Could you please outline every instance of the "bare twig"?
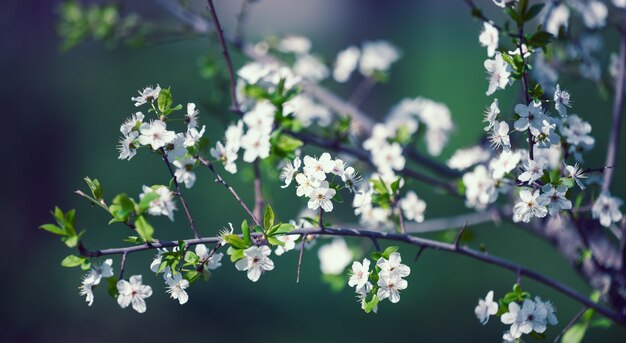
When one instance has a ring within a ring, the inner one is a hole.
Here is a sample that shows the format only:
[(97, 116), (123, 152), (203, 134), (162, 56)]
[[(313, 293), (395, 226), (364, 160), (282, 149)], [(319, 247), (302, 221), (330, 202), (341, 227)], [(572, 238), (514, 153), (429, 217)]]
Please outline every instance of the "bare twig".
[(234, 71), (229, 53), (222, 29), (212, 0), (207, 0), (212, 20), (214, 25), (224, 58), (225, 62), (226, 62), (230, 79), (231, 112), (232, 111), (240, 115), (241, 111), (237, 100), (236, 89), (236, 80)]
[(180, 189), (180, 187), (174, 172), (170, 163), (168, 159), (167, 154), (163, 148), (160, 148), (161, 154), (162, 154), (162, 158), (165, 163), (172, 178), (174, 185), (176, 189), (176, 193), (179, 198), (188, 219), (190, 223), (190, 226), (194, 236), (196, 238), (200, 237), (196, 228), (194, 221), (184, 197)]
[(122, 280), (124, 276), (126, 259), (127, 258), (128, 252), (124, 252), (122, 255), (121, 263), (120, 265), (120, 269), (119, 280)]
[[(255, 174), (254, 183), (255, 199), (254, 214), (258, 221), (262, 221), (262, 217), (263, 199), (262, 192), (261, 175), (259, 165), (259, 160), (257, 159), (253, 162), (254, 176)], [(268, 229), (270, 228), (265, 228)]]
[(376, 85), (376, 81), (373, 78), (365, 76), (361, 80), (353, 92), (348, 99), (349, 103), (358, 108), (361, 104)]
[[(607, 151), (605, 166), (615, 166), (620, 137), (621, 125), (623, 109), (624, 87), (625, 72), (626, 66), (626, 33), (621, 32), (620, 52), (618, 66), (618, 74), (615, 80), (615, 91), (613, 107), (611, 130)], [(604, 181), (602, 187), (602, 191), (609, 191), (614, 171), (614, 167), (606, 170), (604, 174)], [(624, 24), (626, 24), (626, 12), (622, 12)]]
[(560, 342), (560, 340), (563, 336), (580, 318), (585, 312), (588, 308), (585, 306), (573, 317), (554, 340), (553, 342), (556, 343)]
[(456, 249), (458, 249), (464, 233), (467, 227), (467, 223), (465, 223), (461, 228), (457, 234), (453, 243)]
[(420, 246), (418, 252), (417, 251), (416, 255), (414, 259), (414, 262), (416, 262), (419, 258), (426, 248), (425, 246)]
[(296, 283), (299, 283), (301, 270), (301, 266), (303, 255), (303, 253), (305, 249), (305, 244), (307, 237), (306, 233), (305, 235), (302, 235), (301, 249), (300, 249), (298, 262), (297, 271)]
[(211, 162), (201, 157), (198, 157), (198, 160), (210, 170), (214, 174), (216, 178), (215, 182), (222, 184), (233, 196), (242, 207), (255, 223), (257, 226), (262, 226), (260, 222), (257, 218), (239, 196), (235, 190), (218, 174)]
[(244, 25), (247, 18), (248, 13), (248, 9), (250, 5), (250, 0), (243, 0), (237, 17), (237, 22), (235, 30), (234, 43), (237, 45), (241, 46), (244, 38)]

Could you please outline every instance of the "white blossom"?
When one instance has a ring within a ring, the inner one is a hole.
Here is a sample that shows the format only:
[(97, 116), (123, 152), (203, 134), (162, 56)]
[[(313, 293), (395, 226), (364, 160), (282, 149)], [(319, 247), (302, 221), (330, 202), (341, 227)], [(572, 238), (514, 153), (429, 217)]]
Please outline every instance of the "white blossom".
[(484, 129), (484, 131), (489, 131), (497, 121), (496, 120), (497, 117), (500, 112), (500, 111), (497, 98), (495, 98), (491, 105), (486, 109), (485, 113), (485, 117), (483, 121), (483, 122), (487, 122), (487, 126)]
[(560, 89), (560, 85), (557, 84), (555, 93), (554, 94), (554, 98), (555, 108), (562, 117), (567, 117), (567, 108), (571, 106), (570, 101), (570, 95), (568, 91)]
[(498, 303), (493, 301), (493, 297), (494, 293), (493, 291), (489, 291), (486, 296), (484, 300), (480, 298), (478, 304), (475, 308), (474, 312), (481, 324), (485, 325), (488, 321), (491, 315), (495, 315), (498, 311)]
[(147, 194), (155, 192), (158, 196), (158, 197), (150, 202), (148, 213), (155, 216), (159, 215), (163, 215), (167, 216), (170, 220), (174, 221), (174, 211), (176, 210), (176, 206), (173, 200), (172, 192), (170, 191), (168, 187), (161, 185), (150, 187), (144, 185), (142, 189), (143, 193), (139, 195), (141, 200)]
[(177, 182), (181, 182), (185, 184), (186, 188), (191, 188), (195, 182), (196, 178), (196, 174), (192, 171), (195, 163), (195, 160), (191, 158), (183, 158), (185, 159), (176, 160), (172, 163), (176, 168), (175, 175)]
[(496, 53), (494, 60), (488, 59), (484, 61), (484, 66), (488, 73), (489, 86), (486, 92), (488, 96), (492, 94), (499, 88), (504, 89), (509, 82), (510, 72), (510, 68), (508, 64), (503, 60), (500, 53)]
[(336, 194), (336, 190), (332, 188), (329, 188), (329, 183), (326, 181), (322, 181), (319, 186), (312, 191), (309, 196), (309, 200), (307, 205), (310, 210), (316, 210), (321, 207), (325, 212), (330, 212), (333, 210), (333, 206), (332, 199)]
[(387, 276), (380, 277), (377, 283), (379, 287), (377, 294), (380, 301), (388, 298), (392, 303), (396, 303), (400, 301), (400, 290), (406, 289), (408, 285), (407, 281), (403, 279), (396, 275), (391, 275)]
[(320, 182), (315, 178), (304, 173), (298, 173), (295, 178), (298, 185), (297, 190), (296, 188), (296, 193), (298, 197), (306, 196), (310, 196), (315, 189), (320, 186)]
[(519, 119), (515, 121), (514, 128), (518, 131), (524, 131), (530, 128), (532, 135), (534, 136), (538, 136), (543, 126), (543, 122), (545, 118), (545, 115), (542, 110), (541, 106), (533, 102), (532, 102), (527, 105), (521, 104), (516, 104), (514, 111), (519, 115)]
[(271, 249), (266, 246), (253, 246), (244, 250), (245, 257), (236, 262), (236, 268), (240, 271), (247, 271), (247, 277), (253, 282), (257, 282), (263, 272), (274, 270), (274, 262), (268, 257), (271, 253)]
[(351, 252), (343, 238), (334, 238), (331, 243), (321, 246), (318, 251), (318, 257), (320, 261), (320, 268), (323, 274), (336, 275), (341, 274), (351, 261), (353, 257)]
[(141, 134), (138, 138), (139, 143), (142, 145), (150, 145), (154, 151), (165, 146), (173, 141), (176, 135), (173, 131), (166, 131), (166, 125), (163, 121), (155, 120), (149, 123), (143, 123), (140, 128), (140, 132)]
[(573, 179), (579, 187), (584, 191), (585, 187), (581, 179), (587, 178), (588, 177), (584, 174), (584, 170), (580, 169), (577, 163), (572, 166), (573, 165), (567, 165), (565, 166), (565, 170), (567, 173), (568, 177)]
[(479, 36), (479, 41), (482, 47), (487, 47), (487, 53), (488, 57), (494, 57), (495, 53), (498, 46), (499, 38), (499, 34), (498, 29), (489, 23), (484, 21), (484, 26), (482, 31)]
[(537, 308), (535, 302), (531, 301), (533, 300), (525, 299), (521, 308), (516, 302), (509, 303), (508, 308), (509, 311), (501, 316), (502, 323), (511, 325), (510, 329), (510, 333), (513, 338), (519, 338), (523, 334), (528, 334), (533, 331), (539, 333), (543, 333), (546, 328), (546, 320), (547, 312), (544, 307)]
[(393, 143), (391, 144), (386, 144), (376, 149), (372, 149), (372, 162), (378, 169), (382, 173), (388, 172), (392, 170), (403, 170), (406, 162), (404, 157), (402, 154), (402, 147), (397, 143)]
[(564, 185), (560, 185), (556, 187), (550, 184), (547, 184), (542, 187), (542, 193), (538, 199), (538, 203), (547, 204), (550, 215), (554, 215), (558, 214), (562, 210), (568, 210), (572, 208), (572, 204), (570, 200), (565, 197), (568, 188)]
[(356, 193), (357, 189), (358, 186), (361, 181), (361, 176), (357, 173), (353, 167), (346, 167), (344, 170), (343, 174), (341, 176), (342, 181), (343, 181), (346, 188), (347, 189), (352, 193)]
[(146, 103), (151, 102), (157, 99), (158, 99), (161, 89), (159, 85), (158, 85), (154, 88), (150, 87), (152, 86), (146, 87), (140, 91), (138, 91), (139, 95), (138, 97), (131, 97), (131, 100), (135, 102), (135, 106), (140, 106)]
[(370, 261), (366, 258), (364, 258), (362, 263), (355, 260), (352, 264), (352, 268), (349, 279), (348, 284), (351, 287), (355, 287), (357, 290), (365, 287), (369, 280), (370, 270), (369, 272)]
[(548, 32), (555, 36), (558, 36), (560, 27), (562, 27), (566, 30), (568, 27), (569, 18), (570, 14), (569, 8), (565, 4), (561, 3), (558, 5), (553, 7), (549, 18), (547, 19), (545, 28), (547, 32)]
[(126, 136), (122, 137), (119, 141), (118, 149), (119, 153), (118, 159), (122, 160), (126, 159), (129, 160), (136, 155), (137, 148), (137, 144), (136, 140), (140, 133), (133, 131)]
[(509, 127), (508, 123), (504, 121), (498, 122), (496, 121), (493, 126), (493, 128), (489, 138), (494, 149), (498, 149), (501, 145), (505, 151), (509, 151), (511, 147), (509, 133)]
[(290, 53), (300, 54), (304, 54), (308, 53), (312, 46), (311, 42), (307, 37), (298, 35), (289, 35), (281, 39), (277, 47), (281, 52)]
[(315, 82), (318, 82), (327, 78), (329, 74), (329, 70), (327, 66), (320, 61), (317, 57), (311, 55), (305, 54), (307, 55), (299, 55), (293, 67), (294, 71), (295, 72), (304, 78), (311, 80)]
[(272, 131), (272, 127), (274, 122), (274, 118), (275, 108), (269, 101), (262, 101), (257, 103), (255, 107), (250, 111), (243, 115), (243, 121), (249, 129), (256, 130), (263, 133), (268, 134)]
[(595, 219), (599, 219), (600, 224), (606, 227), (610, 227), (613, 222), (617, 222), (621, 220), (623, 216), (621, 211), (619, 209), (623, 202), (622, 200), (616, 197), (612, 197), (609, 192), (603, 192), (594, 203), (592, 209), (592, 217)]
[(417, 196), (415, 192), (409, 191), (404, 198), (400, 199), (400, 206), (404, 215), (408, 220), (412, 220), (416, 222), (424, 222), (424, 212), (426, 208), (426, 203)]
[(314, 122), (323, 127), (326, 127), (332, 123), (332, 113), (328, 108), (315, 102), (312, 97), (304, 93), (300, 93), (284, 104), (283, 109), (283, 113), (288, 114), (293, 113), (294, 117), (305, 127), (309, 127)]
[(606, 6), (603, 2), (595, 0), (591, 0), (585, 4), (578, 3), (577, 9), (581, 12), (585, 26), (591, 29), (598, 29), (603, 27), (606, 25), (606, 21), (608, 14), (608, 10)]
[(498, 158), (494, 159), (490, 162), (490, 167), (492, 170), (492, 174), (494, 179), (500, 179), (504, 177), (504, 175), (512, 171), (516, 168), (519, 163), (521, 159), (521, 154), (518, 152), (507, 151), (503, 151)]
[(215, 270), (221, 266), (221, 260), (223, 256), (223, 253), (216, 253), (210, 254), (205, 244), (198, 244), (195, 248), (195, 254), (199, 257), (198, 262), (205, 268), (211, 270)]
[(542, 218), (547, 215), (548, 211), (545, 207), (546, 203), (539, 203), (540, 199), (539, 200), (540, 191), (536, 189), (533, 193), (530, 189), (522, 189), (519, 194), (521, 200), (515, 204), (513, 211), (513, 222), (528, 222), (534, 217)]
[(280, 178), (286, 183), (280, 188), (285, 188), (289, 186), (291, 183), (296, 173), (298, 172), (301, 165), (301, 161), (299, 157), (296, 157), (293, 161), (293, 165), (291, 161), (286, 161), (284, 166), (281, 171)]
[(199, 132), (196, 128), (189, 128), (186, 133), (184, 143), (183, 143), (185, 147), (191, 147), (196, 145), (200, 140), (204, 134), (206, 126), (204, 124)]
[(450, 158), (447, 163), (447, 166), (453, 169), (460, 170), (464, 170), (469, 168), (479, 163), (487, 161), (490, 157), (490, 152), (486, 149), (482, 147), (477, 145), (472, 147), (460, 149), (456, 150), (454, 154)]
[(351, 46), (340, 52), (337, 56), (335, 64), (333, 71), (333, 78), (338, 82), (342, 83), (348, 81), (352, 73), (356, 68), (358, 64), (359, 60), (361, 54), (359, 49), (355, 46)]
[(361, 57), (359, 67), (361, 73), (366, 76), (371, 76), (376, 72), (387, 72), (391, 64), (398, 60), (400, 56), (400, 54), (396, 47), (385, 41), (365, 41), (363, 44)]
[(171, 298), (178, 300), (181, 305), (185, 304), (188, 300), (188, 295), (185, 289), (189, 287), (189, 281), (183, 278), (181, 273), (177, 273), (167, 277), (165, 281), (167, 285), (167, 293), (170, 293)]
[(524, 161), (522, 165), (523, 173), (518, 176), (518, 180), (531, 184), (542, 177), (545, 169), (548, 165), (548, 161), (543, 158), (537, 158), (534, 160), (528, 159)]
[(295, 249), (295, 244), (297, 240), (302, 236), (298, 235), (294, 235), (287, 234), (280, 236), (276, 237), (277, 239), (278, 240), (284, 243), (284, 245), (278, 245), (275, 250), (276, 256), (280, 256), (286, 252)]
[(120, 132), (125, 136), (129, 135), (131, 131), (138, 130), (140, 130), (139, 129), (143, 123), (144, 115), (142, 112), (137, 112), (134, 114), (123, 123), (120, 128)]
[(397, 277), (402, 278), (408, 276), (410, 273), (410, 268), (406, 265), (401, 263), (401, 256), (399, 252), (394, 252), (390, 254), (388, 260), (382, 257), (378, 260), (376, 265), (380, 268), (379, 277)]
[(235, 163), (238, 157), (237, 153), (231, 150), (230, 150), (219, 141), (216, 144), (215, 148), (211, 148), (210, 151), (211, 156), (217, 159), (223, 163), (224, 169), (234, 175), (237, 171), (237, 166)]
[(236, 153), (238, 152), (241, 146), (241, 141), (243, 134), (243, 123), (240, 119), (236, 125), (231, 125), (226, 129), (225, 134), (225, 148), (229, 151)]
[(83, 276), (81, 284), (79, 288), (79, 294), (86, 297), (86, 302), (88, 303), (88, 307), (92, 305), (94, 300), (93, 289), (96, 286), (100, 284), (102, 278), (108, 278), (113, 276), (112, 263), (112, 259), (106, 259), (103, 264), (94, 263), (92, 267), (88, 273)]
[(465, 192), (466, 198), (465, 205), (471, 208), (484, 209), (489, 204), (495, 201), (497, 197), (497, 191), (495, 187), (495, 182), (487, 168), (483, 165), (478, 165), (470, 172), (465, 173), (462, 178), (466, 190)]
[(305, 174), (317, 180), (321, 181), (326, 179), (326, 173), (330, 173), (334, 167), (334, 162), (331, 157), (329, 153), (324, 153), (317, 159), (307, 155), (303, 159), (304, 164), (303, 169)]
[(253, 129), (249, 129), (246, 133), (242, 138), (241, 142), (241, 146), (245, 151), (242, 159), (246, 162), (251, 163), (258, 158), (263, 160), (269, 156), (271, 147), (269, 134), (265, 132), (259, 130)]
[(142, 284), (142, 275), (134, 275), (130, 277), (129, 281), (123, 280), (119, 280), (116, 285), (119, 294), (117, 298), (117, 301), (121, 308), (125, 308), (132, 304), (133, 309), (139, 313), (144, 313), (147, 308), (145, 299), (152, 295), (152, 289), (150, 286)]

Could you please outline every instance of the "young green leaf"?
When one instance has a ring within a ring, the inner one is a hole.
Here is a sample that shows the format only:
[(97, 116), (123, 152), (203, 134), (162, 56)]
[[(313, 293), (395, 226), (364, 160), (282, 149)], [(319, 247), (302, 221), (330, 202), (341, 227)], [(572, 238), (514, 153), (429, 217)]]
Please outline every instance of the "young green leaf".
[(274, 213), (272, 207), (268, 204), (265, 211), (264, 216), (264, 228), (267, 230), (273, 226), (274, 224)]
[(86, 258), (84, 257), (77, 256), (73, 255), (69, 255), (62, 260), (61, 265), (64, 267), (75, 267), (80, 266), (84, 262)]
[(135, 222), (136, 231), (144, 241), (149, 242), (153, 240), (153, 237), (154, 229), (145, 218), (144, 216), (138, 216)]

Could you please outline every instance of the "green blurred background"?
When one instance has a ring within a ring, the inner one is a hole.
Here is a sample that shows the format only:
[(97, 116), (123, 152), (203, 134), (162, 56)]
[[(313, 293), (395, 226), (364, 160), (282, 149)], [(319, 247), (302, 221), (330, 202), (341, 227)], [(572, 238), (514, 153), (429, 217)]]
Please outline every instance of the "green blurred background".
[[(304, 253), (302, 282), (295, 284), (297, 252), (274, 259), (277, 268), (253, 284), (227, 260), (208, 283), (195, 283), (189, 290), (191, 301), (183, 307), (165, 295), (161, 277), (150, 274), (151, 252), (129, 256), (126, 275), (141, 274), (156, 292), (148, 301), (148, 311), (142, 316), (129, 309), (123, 310), (99, 288), (92, 308), (78, 294), (81, 270), (60, 268), (61, 258), (70, 253), (58, 239), (36, 228), (52, 219), (48, 212), (57, 204), (65, 210), (77, 208), (77, 227), (89, 230), (84, 238), (88, 247), (99, 248), (124, 245), (119, 241), (129, 234), (124, 226), (107, 226), (108, 216), (73, 194), (74, 189), (85, 188), (83, 176), (99, 178), (109, 199), (121, 191), (137, 197), (143, 184), (167, 183), (169, 177), (160, 160), (142, 152), (130, 162), (118, 160), (116, 148), (120, 123), (135, 109), (129, 98), (147, 84), (171, 85), (176, 103), (200, 103), (200, 117), (213, 141), (220, 138), (229, 115), (226, 85), (203, 79), (199, 72), (199, 58), (211, 51), (211, 56), (219, 58), (215, 39), (202, 38), (135, 49), (108, 49), (97, 43), (86, 43), (67, 53), (59, 53), (60, 40), (55, 33), (58, 1), (8, 1), (0, 12), (0, 35), (4, 42), (0, 59), (3, 137), (8, 137), (2, 181), (2, 284), (1, 339), (7, 342), (60, 342), (163, 341), (177, 339), (221, 341), (291, 342), (404, 340), (431, 342), (453, 341), (468, 342), (499, 341), (505, 327), (495, 319), (482, 327), (472, 313), (477, 300), (492, 289), (500, 296), (509, 290), (516, 278), (513, 274), (457, 256), (427, 250), (416, 264), (409, 262), (417, 249), (407, 246), (400, 249), (412, 270), (400, 304), (382, 303), (378, 314), (363, 314), (349, 288), (335, 294), (321, 281), (316, 250)], [(331, 63), (339, 50), (369, 39), (388, 39), (402, 50), (403, 58), (393, 66), (390, 83), (375, 88), (362, 108), (380, 118), (401, 98), (421, 95), (449, 105), (457, 128), (440, 159), (448, 158), (456, 148), (474, 144), (482, 134), (482, 111), (492, 100), (485, 96), (484, 49), (479, 46), (477, 37), (482, 25), (471, 18), (467, 7), (461, 0), (396, 2), (344, 0), (261, 0), (252, 6), (246, 29), (249, 39), (257, 40), (268, 34), (298, 33), (312, 38), (314, 51)], [(576, 273), (546, 242), (512, 226), (488, 224), (475, 227), (474, 248), (483, 242), (490, 251), (537, 270), (566, 283), (586, 294), (591, 291)], [(202, 235), (213, 235), (229, 222), (239, 223), (245, 214), (205, 170), (198, 170), (197, 186), (185, 192)], [(588, 166), (603, 165), (610, 113), (610, 100), (601, 97), (593, 82), (562, 76), (561, 85), (573, 93), (574, 111), (593, 124), (597, 145), (586, 161)], [(433, 191), (425, 184), (411, 183), (407, 186), (428, 201), (427, 219), (468, 212), (460, 201)], [(522, 287), (556, 303), (560, 325), (547, 330), (549, 342), (582, 306), (542, 286), (525, 279)], [(282, 220), (294, 217), (305, 203), (290, 191), (283, 191), (275, 184), (265, 184), (265, 192)], [(177, 23), (152, 2), (121, 2), (122, 7), (169, 26)], [(184, 217), (178, 212), (176, 223), (152, 218), (160, 239), (177, 239), (189, 236)], [(587, 342), (625, 342), (626, 330), (615, 328), (590, 330)], [(231, 30), (240, 1), (215, 0), (227, 31)], [(513, 108), (518, 88), (496, 93), (502, 109)], [(613, 193), (625, 198), (624, 166), (619, 163)], [(248, 202), (252, 200), (251, 188), (239, 177), (227, 176)], [(341, 95), (348, 96), (355, 87), (355, 80), (347, 85), (326, 84)], [(616, 47), (614, 33), (608, 34), (604, 62)], [(503, 19), (490, 1), (478, 1), (495, 19)], [(333, 214), (344, 219), (352, 218), (349, 206), (341, 206)], [(618, 162), (626, 158), (626, 145), (622, 142)], [(208, 99), (219, 99), (218, 106), (206, 106)], [(236, 67), (246, 61), (236, 54)]]

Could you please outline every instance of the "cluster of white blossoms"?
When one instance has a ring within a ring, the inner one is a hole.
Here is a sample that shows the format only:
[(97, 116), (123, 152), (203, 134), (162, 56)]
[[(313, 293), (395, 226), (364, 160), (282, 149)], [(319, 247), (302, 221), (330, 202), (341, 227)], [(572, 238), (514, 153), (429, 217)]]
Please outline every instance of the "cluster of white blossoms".
[(377, 299), (376, 304), (372, 310), (376, 312), (378, 302), (388, 298), (391, 303), (396, 303), (400, 301), (400, 291), (406, 289), (408, 284), (404, 278), (410, 274), (410, 267), (401, 263), (401, 257), (399, 252), (391, 252), (386, 259), (383, 255), (376, 262), (375, 269), (370, 272), (370, 260), (366, 258), (363, 259), (362, 263), (357, 261), (353, 262), (348, 285), (355, 288), (355, 291), (363, 309), (367, 308), (366, 307), (368, 293), (374, 293)]
[(170, 113), (179, 108), (158, 108), (155, 104), (160, 97), (171, 99), (169, 89), (163, 90), (158, 86), (154, 88), (147, 87), (140, 91), (138, 97), (131, 98), (137, 107), (145, 105), (151, 106), (148, 112), (154, 112), (159, 114), (156, 119), (144, 123), (145, 115), (141, 112), (137, 112), (126, 119), (120, 127), (120, 131), (123, 135), (118, 144), (119, 155), (118, 159), (129, 160), (133, 158), (140, 147), (148, 147), (154, 151), (161, 151), (167, 155), (169, 161), (176, 167), (175, 176), (178, 182), (185, 184), (186, 188), (191, 188), (195, 182), (196, 177), (193, 171), (196, 161), (188, 152), (188, 148), (193, 147), (199, 142), (205, 131), (205, 125), (199, 131), (197, 117), (199, 113), (194, 103), (187, 103), (186, 112), (183, 119), (186, 124), (186, 132), (176, 132), (167, 129), (167, 120)]
[[(306, 196), (309, 200), (307, 205), (310, 210), (316, 210), (319, 208), (326, 212), (330, 212), (334, 209), (332, 200), (335, 196), (338, 190), (345, 188), (351, 192), (355, 191), (360, 179), (354, 168), (345, 165), (344, 161), (338, 158), (332, 159), (330, 153), (324, 153), (318, 158), (312, 157), (307, 155), (301, 160), (298, 156), (292, 162), (286, 161), (281, 173), (281, 178), (285, 183), (283, 188), (288, 187), (295, 178), (297, 184), (296, 193), (298, 197)], [(335, 178), (341, 180), (341, 185), (333, 183)]]
[(274, 118), (276, 107), (267, 100), (257, 102), (249, 111), (244, 114), (242, 119), (235, 124), (231, 125), (226, 129), (224, 143), (218, 141), (215, 147), (210, 150), (211, 156), (223, 164), (225, 170), (233, 174), (237, 173), (237, 166), (235, 162), (238, 158), (238, 153), (240, 149), (244, 149), (243, 158), (245, 162), (251, 163), (258, 159), (264, 159), (269, 156), (271, 147), (270, 136), (274, 128)]
[(107, 259), (101, 264), (94, 263), (92, 267), (87, 274), (83, 276), (81, 284), (79, 288), (79, 294), (86, 297), (86, 301), (90, 307), (93, 303), (94, 299), (93, 288), (100, 284), (102, 278), (108, 278), (113, 276), (112, 259)]
[(339, 83), (347, 82), (354, 70), (358, 68), (359, 72), (366, 77), (374, 77), (376, 73), (387, 73), (391, 65), (400, 58), (400, 53), (396, 47), (386, 41), (378, 40), (380, 41), (368, 41), (364, 42), (361, 49), (355, 46), (351, 46), (340, 52), (337, 56), (333, 73), (333, 78)]
[(161, 185), (156, 185), (149, 187), (144, 185), (142, 188), (143, 192), (139, 195), (141, 201), (144, 197), (148, 194), (156, 193), (156, 198), (149, 203), (148, 214), (156, 216), (163, 215), (168, 217), (172, 221), (174, 221), (174, 211), (176, 210), (176, 206), (173, 200), (173, 194), (167, 186)]
[(550, 301), (543, 301), (538, 296), (533, 300), (527, 298), (520, 303), (513, 301), (508, 303), (507, 312), (502, 311), (498, 311), (499, 307), (498, 302), (493, 300), (494, 295), (493, 291), (489, 291), (485, 299), (480, 299), (478, 304), (475, 308), (474, 313), (483, 325), (487, 323), (490, 316), (500, 313), (502, 323), (511, 327), (503, 334), (503, 342), (519, 342), (520, 337), (524, 334), (529, 334), (533, 332), (541, 334), (547, 329), (547, 325), (557, 325), (558, 321), (555, 314), (555, 309), (553, 305)]

